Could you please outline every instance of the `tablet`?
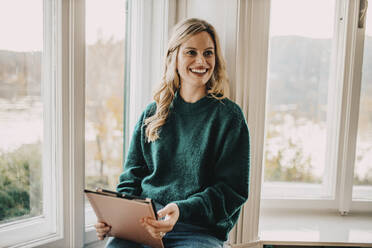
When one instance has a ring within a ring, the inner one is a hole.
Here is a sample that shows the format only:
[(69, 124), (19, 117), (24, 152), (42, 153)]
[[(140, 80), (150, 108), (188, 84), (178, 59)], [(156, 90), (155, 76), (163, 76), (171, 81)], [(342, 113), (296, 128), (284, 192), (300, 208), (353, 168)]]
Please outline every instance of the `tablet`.
[(110, 236), (116, 237), (157, 248), (164, 248), (162, 240), (160, 239), (153, 238), (144, 227), (140, 224), (139, 219), (146, 217), (150, 217), (157, 219), (156, 210), (152, 200), (148, 198), (142, 198), (135, 196), (123, 194), (116, 192), (102, 189), (98, 189), (95, 191), (85, 189), (84, 191), (97, 217), (98, 222), (103, 222), (111, 226)]

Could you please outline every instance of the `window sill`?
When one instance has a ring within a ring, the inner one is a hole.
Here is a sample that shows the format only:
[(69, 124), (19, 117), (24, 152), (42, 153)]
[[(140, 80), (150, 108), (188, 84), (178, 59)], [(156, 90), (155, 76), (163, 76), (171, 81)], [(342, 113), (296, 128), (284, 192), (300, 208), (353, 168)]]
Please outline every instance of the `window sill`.
[(84, 248), (105, 248), (106, 244), (107, 238), (106, 241), (98, 241), (92, 242), (88, 244), (85, 244)]
[(323, 245), (346, 246), (366, 246), (371, 247), (372, 243), (372, 213), (351, 213), (346, 216), (342, 216), (337, 212), (333, 212), (322, 210), (309, 210), (267, 209), (261, 209), (259, 228), (259, 235), (260, 239), (263, 244), (281, 245)]
[(96, 235), (96, 231), (94, 227), (92, 226), (89, 227), (85, 229), (85, 235), (84, 239), (85, 243), (84, 247), (87, 248), (104, 248), (108, 239), (107, 238), (103, 241), (98, 240), (97, 236)]

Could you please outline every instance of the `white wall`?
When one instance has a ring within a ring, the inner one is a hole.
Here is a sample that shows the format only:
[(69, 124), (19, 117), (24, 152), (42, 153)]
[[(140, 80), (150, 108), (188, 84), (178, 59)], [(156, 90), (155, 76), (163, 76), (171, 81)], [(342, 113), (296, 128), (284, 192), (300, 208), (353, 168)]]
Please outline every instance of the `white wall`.
[[(222, 50), (226, 61), (228, 75), (231, 82), (235, 82), (236, 46), (237, 23), (238, 13), (238, 0), (179, 0), (177, 6), (177, 14), (176, 18), (177, 22), (183, 19), (193, 17), (203, 19), (205, 20), (214, 26), (219, 36)], [(234, 94), (234, 88), (236, 87), (232, 87), (232, 97)], [(234, 83), (230, 84), (233, 86)]]

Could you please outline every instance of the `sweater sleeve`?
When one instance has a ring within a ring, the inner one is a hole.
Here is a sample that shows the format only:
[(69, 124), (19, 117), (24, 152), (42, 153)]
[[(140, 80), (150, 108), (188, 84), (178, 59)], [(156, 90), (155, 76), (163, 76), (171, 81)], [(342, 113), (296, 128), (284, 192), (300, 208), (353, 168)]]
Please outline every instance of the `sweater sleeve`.
[(119, 176), (119, 183), (117, 186), (117, 191), (133, 195), (141, 195), (142, 190), (141, 185), (142, 180), (148, 173), (148, 168), (145, 162), (142, 149), (142, 127), (144, 122), (145, 116), (145, 111), (144, 111), (135, 126), (133, 135), (132, 136), (126, 159), (124, 165), (124, 169), (123, 173)]
[(241, 207), (248, 198), (249, 186), (249, 174), (250, 160), (249, 133), (244, 117), (238, 121), (235, 118), (235, 123), (228, 128), (222, 139), (222, 147), (219, 151), (219, 156), (216, 160), (213, 184), (206, 188), (201, 192), (194, 194), (183, 200), (175, 201), (179, 208), (180, 212), (179, 220), (190, 220), (196, 223), (200, 223), (205, 226), (214, 227), (218, 229), (231, 230), (239, 215)]

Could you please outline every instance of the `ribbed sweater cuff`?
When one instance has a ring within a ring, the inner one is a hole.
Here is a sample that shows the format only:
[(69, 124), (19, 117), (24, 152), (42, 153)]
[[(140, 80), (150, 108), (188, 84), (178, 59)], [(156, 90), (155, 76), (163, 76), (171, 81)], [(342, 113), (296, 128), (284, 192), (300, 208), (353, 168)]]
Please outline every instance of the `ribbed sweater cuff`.
[(191, 210), (192, 206), (188, 201), (184, 200), (179, 200), (181, 201), (174, 201), (173, 203), (177, 204), (180, 213), (179, 217), (180, 222), (181, 221), (185, 220), (190, 219), (190, 215), (192, 211)]

